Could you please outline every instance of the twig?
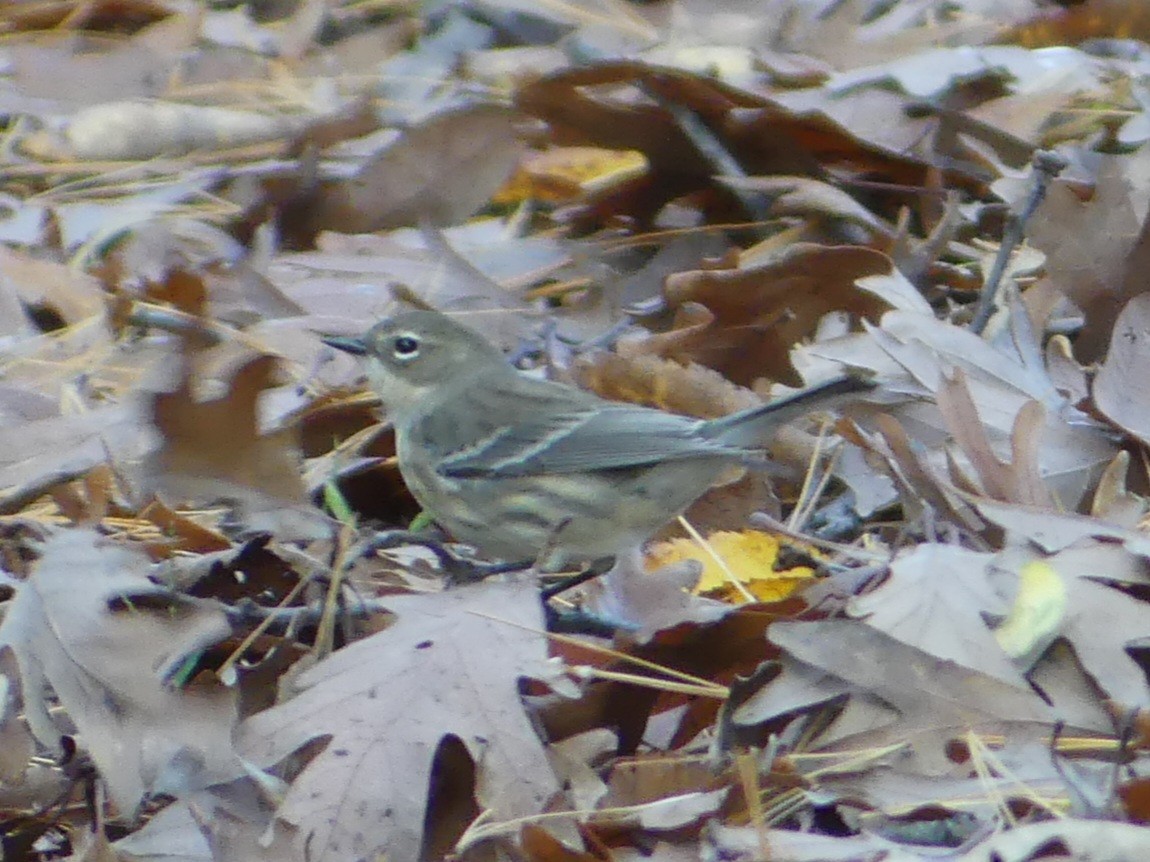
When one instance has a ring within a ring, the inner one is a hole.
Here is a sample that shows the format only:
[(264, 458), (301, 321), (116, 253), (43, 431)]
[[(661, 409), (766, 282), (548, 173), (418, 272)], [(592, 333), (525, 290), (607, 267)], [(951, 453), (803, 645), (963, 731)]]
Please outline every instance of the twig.
[(764, 512), (753, 512), (748, 519), (754, 528), (778, 533), (788, 538), (807, 543), (818, 548), (841, 554), (859, 562), (884, 564), (890, 561), (890, 554), (866, 549), (829, 540), (816, 535), (793, 530), (788, 525)]
[[(655, 80), (635, 80), (631, 82), (670, 115), (678, 127), (699, 155), (713, 169), (713, 175), (747, 179), (747, 174), (740, 163), (727, 149), (719, 137), (703, 120), (695, 110), (661, 93)], [(727, 187), (755, 222), (769, 222), (770, 201), (765, 200), (766, 195), (760, 192), (750, 192), (736, 188)], [(590, 63), (604, 58), (603, 53), (584, 44), (579, 43), (567, 47), (575, 62)]]
[[(669, 113), (699, 154), (712, 166), (716, 175), (738, 178), (747, 178), (746, 172), (735, 158), (727, 151), (718, 137), (691, 108), (662, 96), (648, 86), (641, 88)], [(757, 222), (769, 222), (771, 202), (763, 192), (752, 192), (728, 184), (727, 190), (736, 197), (751, 219)]]
[[(312, 611), (312, 608), (287, 607), (312, 579), (303, 576), (275, 608), (265, 608), (250, 600), (235, 607), (224, 605), (223, 610), (230, 624), (234, 626), (238, 623), (260, 619), (259, 624), (242, 640), (240, 644), (217, 670), (219, 677), (224, 680), (232, 673), (235, 665), (262, 634), (274, 624), (281, 621), (289, 624), (299, 617), (299, 611)], [(315, 609), (318, 619), (323, 609)]]
[(678, 682), (584, 665), (576, 665), (568, 668), (570, 674), (580, 680), (597, 680), (623, 683), (665, 692), (724, 700), (730, 696), (727, 687), (712, 683), (701, 685)]
[(996, 299), (1002, 278), (1014, 250), (1023, 238), (1025, 226), (1045, 197), (1049, 184), (1067, 166), (1067, 161), (1058, 153), (1047, 150), (1037, 150), (1032, 159), (1032, 189), (1021, 212), (1009, 216), (1001, 245), (991, 270), (984, 283), (970, 328), (975, 334), (982, 334), (996, 308)]
[(684, 516), (678, 516), (678, 522), (696, 544), (707, 553), (712, 560), (718, 567), (726, 579), (729, 585), (739, 593), (745, 603), (756, 603), (758, 599), (744, 584), (731, 569), (727, 563), (717, 552), (711, 543), (706, 540)]

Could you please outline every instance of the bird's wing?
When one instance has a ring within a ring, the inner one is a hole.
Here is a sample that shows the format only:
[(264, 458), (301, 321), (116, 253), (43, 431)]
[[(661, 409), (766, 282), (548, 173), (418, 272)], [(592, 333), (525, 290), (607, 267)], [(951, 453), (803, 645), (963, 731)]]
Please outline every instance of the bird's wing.
[(742, 449), (699, 436), (700, 421), (645, 408), (597, 403), (557, 412), (541, 410), (495, 430), (489, 435), (441, 459), (438, 472), (452, 478), (507, 478), (552, 473), (569, 473), (641, 466), (661, 461), (720, 456), (737, 458), (746, 453)]

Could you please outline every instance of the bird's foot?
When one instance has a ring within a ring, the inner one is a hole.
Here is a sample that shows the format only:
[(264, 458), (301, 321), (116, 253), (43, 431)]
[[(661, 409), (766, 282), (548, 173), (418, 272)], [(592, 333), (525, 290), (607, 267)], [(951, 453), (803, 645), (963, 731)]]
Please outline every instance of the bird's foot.
[(358, 550), (358, 556), (365, 556), (376, 551), (408, 545), (417, 545), (425, 548), (435, 556), (439, 566), (449, 584), (455, 586), (477, 582), (494, 575), (523, 570), (530, 567), (531, 562), (487, 563), (461, 556), (447, 546), (443, 536), (437, 531), (422, 531), (390, 530), (377, 533)]

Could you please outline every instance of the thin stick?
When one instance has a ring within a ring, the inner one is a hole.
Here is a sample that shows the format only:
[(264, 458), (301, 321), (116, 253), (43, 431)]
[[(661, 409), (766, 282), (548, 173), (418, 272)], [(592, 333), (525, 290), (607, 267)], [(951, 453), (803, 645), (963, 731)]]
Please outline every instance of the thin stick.
[[(276, 621), (277, 617), (274, 613), (268, 613), (241, 642), (215, 672), (221, 680), (225, 680), (233, 672), (234, 666), (239, 659), (272, 624)], [(300, 577), (296, 585), (290, 590), (278, 604), (277, 608), (284, 608), (299, 595), (302, 590), (311, 580), (311, 576)]]
[(541, 635), (551, 640), (584, 649), (604, 655), (675, 678), (704, 687), (716, 685), (709, 680), (651, 662), (647, 660), (625, 654), (613, 649), (565, 635), (543, 631), (515, 622), (476, 611), (469, 611), (476, 616), (509, 625), (519, 629)]
[(692, 696), (708, 697), (724, 701), (729, 698), (729, 688), (713, 683), (706, 685), (692, 685), (639, 675), (607, 670), (591, 666), (581, 665), (569, 667), (569, 672), (581, 679), (597, 679), (625, 683), (667, 692)]
[(703, 791), (678, 794), (646, 803), (608, 808), (552, 812), (530, 815), (505, 821), (491, 822), (490, 810), (485, 811), (468, 827), (455, 846), (455, 852), (460, 855), (480, 841), (503, 835), (515, 835), (525, 825), (559, 821), (565, 819), (607, 823), (625, 821), (627, 817), (649, 811), (661, 805), (672, 807), (677, 800), (704, 795)]
[(975, 334), (982, 334), (996, 308), (996, 299), (1002, 278), (1015, 248), (1023, 239), (1025, 226), (1045, 197), (1050, 183), (1067, 165), (1067, 161), (1060, 155), (1050, 150), (1036, 150), (1032, 160), (1032, 177), (1033, 183), (1030, 194), (1021, 212), (1009, 217), (998, 253), (983, 286), (970, 328)]
[(739, 752), (735, 759), (735, 765), (747, 807), (751, 824), (754, 829), (759, 846), (759, 858), (765, 861), (771, 858), (766, 819), (766, 814), (763, 807), (762, 790), (759, 780), (755, 749)]
[(740, 595), (746, 603), (753, 603), (759, 600), (746, 587), (706, 539), (684, 518), (681, 514), (678, 518), (679, 523), (688, 534), (711, 558), (720, 569), (731, 585)]
[(318, 657), (326, 657), (334, 650), (335, 623), (339, 598), (348, 569), (352, 561), (347, 558), (347, 552), (353, 536), (354, 526), (343, 524), (336, 535), (336, 552), (324, 605), (315, 636), (315, 652)]
[(807, 535), (794, 530), (772, 516), (764, 512), (755, 512), (750, 515), (750, 523), (757, 528), (773, 531), (792, 539), (810, 544), (821, 549), (835, 552), (860, 561), (880, 564), (889, 562), (891, 554), (877, 552), (833, 541), (813, 535)]

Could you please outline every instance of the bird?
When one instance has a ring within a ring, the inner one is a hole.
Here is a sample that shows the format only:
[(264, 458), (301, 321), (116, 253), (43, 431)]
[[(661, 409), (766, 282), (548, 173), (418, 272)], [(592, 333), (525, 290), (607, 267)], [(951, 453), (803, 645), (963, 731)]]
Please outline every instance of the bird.
[(684, 510), (735, 466), (765, 462), (764, 443), (777, 426), (874, 386), (867, 378), (842, 375), (785, 398), (716, 419), (699, 419), (633, 404), (613, 402), (568, 384), (528, 376), (516, 369), (496, 346), (455, 318), (434, 310), (405, 311), (374, 324), (363, 337), (324, 336), (326, 344), (363, 358), (366, 376), (395, 431), (399, 470), (416, 501), (448, 534), (493, 559), (533, 563), (547, 571), (631, 552)]

